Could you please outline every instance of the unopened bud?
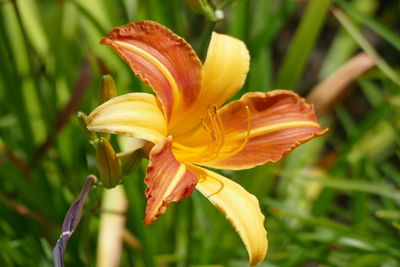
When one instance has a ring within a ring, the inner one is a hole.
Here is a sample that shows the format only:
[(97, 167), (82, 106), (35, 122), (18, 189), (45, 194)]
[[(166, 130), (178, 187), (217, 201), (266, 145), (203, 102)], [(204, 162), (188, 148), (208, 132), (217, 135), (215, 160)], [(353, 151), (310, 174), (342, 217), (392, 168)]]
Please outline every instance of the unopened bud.
[(92, 141), (97, 139), (98, 138), (96, 133), (87, 129), (87, 115), (82, 112), (79, 111), (77, 116), (78, 118), (79, 123), (81, 127), (88, 137)]
[(141, 162), (144, 157), (144, 153), (142, 149), (137, 149), (137, 150), (129, 152), (124, 153), (119, 155), (118, 156), (121, 161), (121, 176), (123, 177), (127, 176), (131, 174), (139, 168)]
[(119, 160), (113, 148), (107, 139), (100, 137), (97, 144), (96, 163), (100, 174), (100, 178), (105, 188), (112, 188), (116, 186), (120, 183), (120, 167)]
[(108, 75), (103, 75), (101, 84), (99, 92), (99, 99), (98, 97), (99, 104), (101, 104), (112, 98), (116, 96), (116, 87), (113, 79), (111, 75), (107, 74)]

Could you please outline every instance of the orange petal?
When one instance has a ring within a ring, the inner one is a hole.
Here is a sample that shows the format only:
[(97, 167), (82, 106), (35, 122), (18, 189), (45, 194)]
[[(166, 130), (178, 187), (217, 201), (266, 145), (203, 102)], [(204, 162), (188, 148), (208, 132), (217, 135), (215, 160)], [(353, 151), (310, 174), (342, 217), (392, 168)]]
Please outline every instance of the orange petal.
[(185, 165), (176, 160), (171, 150), (172, 144), (172, 138), (168, 137), (156, 144), (151, 151), (149, 159), (150, 163), (148, 167), (145, 182), (148, 187), (146, 190), (147, 203), (144, 222), (147, 225), (153, 223), (158, 217), (164, 213), (168, 205), (186, 198), (193, 192), (198, 180), (197, 175), (187, 170)]
[(307, 141), (325, 133), (327, 130), (322, 130), (315, 115), (313, 107), (305, 103), (305, 100), (292, 91), (276, 90), (265, 93), (247, 93), (239, 100), (230, 103), (221, 108), (218, 112), (219, 117), (222, 123), (224, 136), (224, 141), (222, 146), (212, 159), (208, 159), (208, 162), (191, 162), (215, 168), (230, 169), (246, 169), (269, 162), (275, 162), (279, 160), (286, 154), (299, 145)]
[(173, 112), (177, 113), (182, 108), (186, 108), (194, 102), (198, 95), (200, 89), (201, 79), (201, 63), (191, 47), (186, 41), (179, 37), (163, 26), (155, 22), (147, 21), (141, 21), (132, 23), (114, 29), (100, 42), (114, 48), (121, 58), (126, 61), (138, 78), (139, 78), (153, 89), (161, 100), (165, 114), (169, 120)]

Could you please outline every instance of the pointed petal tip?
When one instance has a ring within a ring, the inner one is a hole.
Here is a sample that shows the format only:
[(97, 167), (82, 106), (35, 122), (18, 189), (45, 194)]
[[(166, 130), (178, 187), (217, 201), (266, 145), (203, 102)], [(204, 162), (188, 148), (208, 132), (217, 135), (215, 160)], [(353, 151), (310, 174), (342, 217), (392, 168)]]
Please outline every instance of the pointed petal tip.
[(115, 28), (104, 37), (100, 42), (100, 44), (111, 46), (117, 53), (129, 66), (135, 75), (155, 91), (161, 102), (168, 121), (175, 113), (179, 115), (179, 110), (184, 110), (191, 106), (197, 98), (201, 84), (201, 63), (192, 47), (183, 39), (164, 26), (156, 22), (150, 21), (138, 21)]
[(101, 39), (99, 43), (99, 44), (104, 45), (110, 45), (112, 41), (106, 37), (105, 37)]
[(219, 106), (234, 95), (238, 91), (242, 88), (248, 73), (250, 64), (250, 54), (244, 42), (238, 39), (228, 35), (213, 32), (207, 53), (207, 57), (203, 67), (203, 88), (210, 88), (214, 89), (205, 91), (203, 96), (208, 104)]
[(266, 255), (268, 247), (267, 232), (264, 226), (265, 217), (262, 213), (257, 198), (253, 195), (246, 191), (243, 187), (229, 179), (211, 171), (192, 165), (188, 165), (189, 169), (195, 173), (200, 177), (199, 182), (196, 187), (217, 209), (221, 211), (237, 232), (242, 240), (249, 254), (249, 266), (255, 266), (261, 263), (264, 259)]
[(154, 223), (161, 214), (159, 216), (155, 216), (151, 217), (147, 216), (147, 214), (145, 214), (145, 219), (144, 217), (143, 223), (144, 225), (149, 226)]
[(147, 188), (145, 193), (147, 200), (144, 223), (145, 225), (149, 225), (165, 212), (168, 206), (174, 202), (177, 202), (186, 199), (193, 191), (197, 183), (198, 179), (197, 175), (187, 169), (185, 165), (177, 161), (171, 150), (172, 148), (172, 137), (167, 137), (157, 143), (150, 152), (149, 163), (146, 173), (145, 183)]
[[(269, 162), (277, 162), (280, 160), (290, 152), (299, 146), (313, 139), (321, 136), (325, 134), (331, 129), (328, 128), (326, 128), (318, 132), (315, 132), (310, 135), (298, 140), (295, 144), (294, 142), (291, 147), (287, 148), (287, 150), (282, 153), (281, 157), (274, 159), (273, 159)], [(260, 165), (262, 165), (261, 163)]]
[[(234, 101), (227, 104), (218, 111), (222, 122), (225, 135), (225, 144), (221, 149), (218, 157), (208, 162), (199, 162), (204, 166), (221, 169), (243, 169), (250, 168), (270, 162), (277, 162), (284, 156), (298, 146), (312, 139), (325, 134), (329, 129), (323, 129), (318, 122), (313, 107), (307, 103), (304, 99), (294, 92), (286, 90), (275, 90), (264, 93), (260, 92), (245, 93), (240, 100)], [(241, 148), (235, 151), (235, 147)]]

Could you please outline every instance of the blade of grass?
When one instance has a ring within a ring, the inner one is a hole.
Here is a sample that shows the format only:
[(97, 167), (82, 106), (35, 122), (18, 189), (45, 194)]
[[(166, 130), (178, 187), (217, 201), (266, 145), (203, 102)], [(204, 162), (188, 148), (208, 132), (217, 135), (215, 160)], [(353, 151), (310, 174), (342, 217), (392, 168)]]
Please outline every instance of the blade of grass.
[(378, 34), (390, 43), (395, 47), (400, 50), (400, 39), (399, 35), (396, 34), (395, 31), (390, 30), (377, 20), (370, 16), (361, 12), (357, 9), (347, 2), (342, 0), (335, 0), (336, 3), (351, 16), (360, 21)]
[(238, 1), (238, 3), (237, 4), (232, 6), (232, 17), (231, 21), (229, 25), (228, 33), (233, 36), (237, 38), (246, 42), (248, 38), (249, 31), (250, 11), (250, 2), (252, 1), (246, 1), (241, 0), (243, 1)]
[(388, 78), (389, 78), (399, 86), (400, 86), (400, 79), (398, 75), (383, 58), (381, 58), (374, 48), (364, 36), (361, 32), (348, 17), (344, 12), (337, 8), (331, 8), (334, 15), (342, 25), (349, 33), (364, 51), (372, 56), (377, 57), (377, 65), (382, 72), (386, 74)]
[(4, 153), (7, 158), (18, 168), (23, 176), (32, 184), (34, 183), (32, 176), (32, 173), (29, 167), (29, 166), (26, 165), (25, 162), (14, 153), (5, 146), (1, 144), (0, 145), (0, 155)]
[[(323, 63), (319, 76), (322, 79), (329, 75), (343, 64), (354, 55), (358, 48), (357, 44), (351, 37), (344, 28), (340, 27), (338, 32), (335, 36), (331, 44), (327, 55)], [(377, 0), (354, 0), (350, 3), (354, 9), (356, 9), (365, 14), (373, 14), (377, 8)]]
[[(386, 103), (383, 103), (369, 112), (365, 119), (357, 126), (359, 127), (354, 127), (355, 123), (353, 122), (351, 127), (351, 121), (346, 122), (348, 123), (347, 127), (352, 130), (348, 132), (349, 136), (349, 139), (344, 147), (342, 147), (341, 155), (345, 158), (349, 156), (349, 153), (354, 146), (362, 141), (362, 137), (373, 130), (379, 122), (387, 120), (386, 116), (392, 107)], [(393, 134), (389, 133), (388, 137)], [(379, 140), (378, 143), (379, 145)]]
[[(92, 73), (90, 67), (86, 61), (83, 66), (80, 74), (76, 81), (76, 83), (69, 101), (58, 115), (55, 124), (55, 129), (58, 133), (66, 124), (69, 120), (73, 112), (75, 112), (80, 102), (88, 88), (90, 84), (92, 77)], [(52, 144), (52, 137), (53, 136), (49, 135), (44, 142), (40, 145), (35, 154), (31, 159), (30, 165), (35, 165), (38, 161), (46, 152)]]
[(93, 10), (92, 12), (89, 11), (90, 9), (91, 8), (86, 6), (88, 5), (83, 5), (82, 1), (74, 0), (70, 0), (70, 3), (74, 4), (77, 8), (89, 21), (93, 23), (93, 24), (97, 29), (100, 32), (104, 34), (106, 34), (110, 28), (111, 27), (105, 26), (105, 24), (110, 25), (110, 23), (100, 23), (101, 19), (101, 17), (99, 17), (93, 14)]
[[(2, 46), (4, 53), (0, 57), (2, 64), (2, 69), (1, 74), (5, 76), (1, 79), (3, 88), (22, 88), (22, 77), (26, 77), (30, 71), (30, 63), (27, 45), (25, 41), (23, 33), (19, 25), (18, 19), (13, 4), (3, 5), (0, 11), (1, 13), (0, 18), (2, 21), (0, 28), (1, 28)], [(17, 115), (19, 127), (24, 136), (19, 142), (24, 143), (24, 152), (28, 153), (32, 151), (34, 146), (33, 133), (30, 122), (27, 118), (29, 117), (27, 109), (23, 102), (23, 95), (22, 90), (7, 90), (7, 101), (5, 101), (3, 108), (7, 108), (7, 110)], [(13, 132), (13, 136), (18, 137), (17, 132)]]
[(54, 223), (50, 221), (45, 217), (41, 214), (31, 210), (26, 206), (19, 203), (17, 203), (11, 199), (0, 193), (0, 202), (1, 202), (14, 211), (22, 216), (30, 218), (36, 221), (40, 224), (45, 227), (50, 227), (55, 225)]
[(374, 183), (367, 183), (361, 179), (359, 180), (350, 180), (337, 177), (329, 177), (325, 179), (316, 178), (304, 177), (305, 180), (309, 180), (314, 181), (319, 183), (324, 187), (342, 190), (346, 192), (352, 191), (363, 192), (377, 195), (395, 200), (400, 205), (400, 192), (393, 187), (383, 183), (382, 184)]
[(336, 110), (336, 115), (338, 116), (338, 120), (339, 120), (347, 136), (355, 136), (357, 132), (357, 127), (355, 122), (352, 117), (346, 109), (341, 105), (337, 107), (336, 106), (335, 112)]
[(277, 82), (275, 87), (278, 88), (288, 89), (295, 88), (304, 69), (312, 49), (322, 28), (326, 15), (332, 0), (310, 0), (299, 26), (291, 43), (289, 49), (279, 70)]
[(296, 5), (295, 2), (287, 1), (281, 3), (279, 7), (275, 7), (276, 3), (268, 1), (260, 1), (256, 7), (256, 12), (252, 21), (253, 34), (251, 34), (249, 42), (247, 43), (251, 56), (252, 62), (250, 65), (250, 70), (245, 88), (240, 92), (243, 93), (246, 91), (267, 91), (273, 88), (273, 49), (271, 44), (273, 39), (289, 18)]
[(37, 52), (42, 57), (46, 57), (48, 54), (49, 42), (48, 44), (47, 36), (43, 27), (40, 15), (38, 5), (37, 7), (36, 1), (30, 0), (26, 0), (22, 1), (15, 1), (16, 4), (20, 13), (22, 23), (21, 27), (25, 27), (27, 38), (32, 46)]
[(299, 212), (298, 210), (290, 209), (285, 205), (273, 199), (267, 199), (262, 203), (267, 206), (272, 213), (292, 217), (296, 219), (303, 220), (308, 223), (330, 228), (334, 230), (341, 231), (345, 232), (350, 231), (350, 227), (330, 220), (325, 218), (316, 217), (308, 216), (304, 213)]
[[(290, 18), (290, 15), (296, 7), (296, 3), (291, 1), (284, 1), (276, 10), (271, 8), (273, 6), (272, 2), (266, 1), (259, 4), (261, 6), (257, 9), (253, 23), (253, 27), (255, 32), (252, 36), (248, 45), (251, 52), (252, 58), (259, 58), (258, 54), (267, 46), (268, 47), (281, 28), (283, 27), (285, 22)], [(265, 19), (267, 16), (267, 20)]]

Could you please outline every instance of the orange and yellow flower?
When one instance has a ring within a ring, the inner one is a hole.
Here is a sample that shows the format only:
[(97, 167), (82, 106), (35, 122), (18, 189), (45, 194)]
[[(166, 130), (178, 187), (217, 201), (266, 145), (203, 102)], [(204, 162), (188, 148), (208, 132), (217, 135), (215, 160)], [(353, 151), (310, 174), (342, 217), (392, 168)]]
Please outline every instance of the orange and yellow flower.
[(324, 133), (317, 121), (312, 106), (307, 105), (303, 99), (292, 91), (278, 90), (265, 93), (259, 92), (247, 93), (240, 99), (224, 105), (243, 85), (249, 68), (250, 57), (245, 45), (239, 40), (223, 34), (213, 33), (205, 62), (203, 65), (189, 44), (158, 23), (147, 21), (141, 21), (113, 29), (101, 42), (112, 47), (131, 68), (136, 76), (148, 85), (156, 94), (132, 93), (115, 97), (96, 108), (88, 117), (88, 129), (92, 131), (103, 132), (145, 139), (154, 145), (149, 153), (149, 163), (145, 177), (147, 203), (144, 221), (147, 225), (152, 223), (162, 214), (170, 204), (187, 198), (195, 188), (211, 201), (227, 218), (238, 232), (248, 251), (251, 265), (256, 265), (264, 259), (268, 245), (264, 221), (257, 199), (238, 184), (201, 166), (223, 169), (241, 170), (270, 162), (276, 162), (297, 146)]

